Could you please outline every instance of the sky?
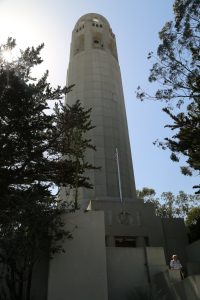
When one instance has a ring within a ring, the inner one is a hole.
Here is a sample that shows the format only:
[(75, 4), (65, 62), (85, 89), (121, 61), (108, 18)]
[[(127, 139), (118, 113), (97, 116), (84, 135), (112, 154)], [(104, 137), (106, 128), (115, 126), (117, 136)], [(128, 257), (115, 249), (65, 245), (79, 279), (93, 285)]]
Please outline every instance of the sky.
[(97, 13), (103, 15), (109, 22), (116, 38), (119, 62), (121, 71), (127, 116), (135, 179), (137, 190), (146, 187), (154, 188), (159, 195), (163, 192), (170, 191), (176, 194), (181, 190), (193, 194), (192, 186), (199, 183), (198, 176), (189, 177), (180, 174), (180, 164), (170, 161), (170, 152), (161, 150), (152, 144), (157, 138), (161, 140), (170, 134), (169, 130), (163, 127), (171, 121), (162, 110), (162, 103), (151, 101), (140, 102), (136, 97), (135, 92), (138, 85), (150, 94), (156, 89), (156, 85), (150, 84), (148, 80), (149, 71), (153, 64), (146, 58), (150, 51), (156, 52), (159, 42), (158, 33), (166, 22), (173, 19), (172, 5), (174, 1), (168, 0), (72, 0), (0, 0), (0, 44), (5, 42), (8, 36), (15, 38), (19, 47), (23, 49), (28, 46), (36, 46), (44, 42), (45, 47), (42, 53), (43, 63), (36, 72), (38, 76), (48, 69), (49, 73), (49, 80), (53, 86), (65, 85), (71, 38), (71, 33), (78, 19), (86, 13)]

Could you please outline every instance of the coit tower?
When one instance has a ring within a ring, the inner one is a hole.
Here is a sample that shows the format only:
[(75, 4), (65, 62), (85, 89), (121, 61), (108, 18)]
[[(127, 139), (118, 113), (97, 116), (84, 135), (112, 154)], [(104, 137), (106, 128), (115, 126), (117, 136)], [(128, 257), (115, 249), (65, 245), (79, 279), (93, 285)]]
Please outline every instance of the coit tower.
[[(67, 75), (67, 85), (75, 84), (73, 91), (68, 94), (66, 99), (66, 103), (71, 105), (79, 98), (84, 108), (92, 108), (91, 119), (95, 128), (90, 131), (89, 136), (96, 147), (96, 151), (86, 152), (86, 160), (96, 166), (100, 166), (101, 170), (93, 170), (87, 173), (94, 187), (92, 190), (84, 189), (80, 189), (79, 194), (79, 198), (82, 204), (82, 207), (86, 207), (90, 200), (121, 201), (132, 201), (136, 198), (136, 194), (132, 163), (127, 123), (124, 100), (122, 84), (117, 52), (115, 36), (107, 20), (101, 15), (94, 13), (90, 13), (83, 16), (78, 20), (72, 33), (72, 36), (69, 65)], [(119, 159), (117, 161), (116, 148), (117, 150)]]

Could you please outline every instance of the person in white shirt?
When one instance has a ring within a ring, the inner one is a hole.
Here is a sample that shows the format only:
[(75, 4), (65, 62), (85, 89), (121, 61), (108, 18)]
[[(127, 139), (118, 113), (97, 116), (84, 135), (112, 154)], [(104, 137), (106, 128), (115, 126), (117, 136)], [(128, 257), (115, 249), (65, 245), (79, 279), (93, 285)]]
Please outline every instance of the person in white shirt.
[(171, 261), (170, 262), (170, 268), (173, 270), (181, 270), (182, 266), (179, 260), (178, 261), (178, 257), (175, 253), (172, 257)]
[(183, 269), (181, 268), (183, 268), (179, 260), (177, 255), (175, 254), (171, 256), (173, 257), (172, 258), (170, 262), (170, 266), (171, 270), (180, 270), (180, 274), (182, 279), (184, 278)]

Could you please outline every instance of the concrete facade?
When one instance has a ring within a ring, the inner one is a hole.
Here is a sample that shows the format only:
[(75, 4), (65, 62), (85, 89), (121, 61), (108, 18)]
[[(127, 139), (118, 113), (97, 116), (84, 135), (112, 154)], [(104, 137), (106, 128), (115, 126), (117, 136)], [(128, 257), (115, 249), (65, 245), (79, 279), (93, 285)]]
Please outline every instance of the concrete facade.
[[(178, 254), (182, 264), (186, 266), (186, 247), (188, 242), (184, 223), (182, 219), (162, 219), (156, 216), (153, 204), (144, 204), (142, 200), (136, 198), (136, 194), (129, 141), (122, 85), (116, 45), (115, 37), (109, 24), (103, 16), (96, 14), (87, 14), (80, 18), (76, 24), (72, 34), (71, 50), (67, 78), (67, 85), (76, 84), (72, 92), (67, 95), (66, 104), (73, 104), (79, 98), (85, 108), (92, 108), (92, 121), (96, 127), (88, 136), (97, 148), (97, 152), (86, 152), (86, 160), (97, 166), (102, 166), (101, 170), (91, 171), (88, 175), (94, 185), (94, 190), (79, 189), (79, 197), (81, 210), (73, 214), (67, 214), (64, 221), (67, 229), (72, 232), (73, 239), (65, 241), (64, 246), (66, 253), (57, 255), (50, 263), (48, 285), (48, 300), (116, 300), (141, 299), (134, 296), (138, 289), (146, 296), (152, 289), (157, 300), (181, 300), (179, 296), (182, 292), (180, 286), (180, 272), (171, 272), (168, 265), (172, 254)], [(118, 148), (123, 200), (121, 203), (120, 198), (115, 152)], [(190, 280), (184, 286), (187, 291), (187, 295), (197, 295), (190, 291), (191, 286), (195, 287), (199, 279)]]
[(65, 241), (64, 248), (66, 252), (55, 256), (54, 259), (50, 261), (48, 285), (48, 300), (88, 300), (92, 299), (99, 300), (107, 300), (107, 278), (106, 257), (105, 240), (104, 217), (103, 212), (76, 212), (78, 213), (67, 214), (64, 218), (66, 229), (73, 233), (73, 238)]
[(188, 239), (184, 222), (184, 220), (180, 218), (174, 218), (176, 219), (168, 218), (163, 218), (161, 219), (163, 231), (164, 246), (163, 244), (165, 250), (166, 260), (169, 262), (171, 260), (171, 256), (174, 254), (178, 254), (179, 258), (183, 264), (184, 268), (186, 268), (186, 264), (187, 258), (186, 248), (188, 245)]
[(115, 246), (115, 241), (116, 237), (132, 237), (132, 244), (135, 243), (135, 247), (164, 247), (165, 259), (168, 266), (172, 255), (172, 254), (177, 253), (183, 263), (183, 265), (187, 258), (186, 251), (186, 247), (188, 243), (186, 231), (183, 219), (173, 219), (156, 217), (154, 208), (152, 204), (144, 204), (142, 200), (140, 199), (133, 202), (128, 202), (121, 204), (120, 202), (100, 201), (91, 201), (88, 209), (104, 211), (105, 215), (105, 230), (107, 245), (111, 247)]
[(177, 300), (181, 299), (182, 300), (199, 300), (200, 298), (200, 275), (194, 275), (186, 278), (185, 280), (181, 281), (180, 281), (173, 286), (173, 298), (169, 299), (170, 300), (174, 299)]
[(200, 274), (200, 240), (198, 240), (187, 246), (186, 250), (187, 254), (187, 269), (188, 275), (191, 275)]
[(163, 272), (155, 274), (152, 280), (151, 286), (153, 287), (154, 295), (160, 297), (157, 299), (166, 300), (200, 300), (200, 240), (199, 240), (191, 244), (186, 247), (187, 257), (187, 261), (185, 270), (187, 277), (182, 281), (179, 270), (167, 270)]
[(154, 275), (158, 273), (167, 269), (163, 248), (159, 247), (140, 247), (136, 248), (124, 247), (107, 247), (107, 263), (108, 285), (108, 290), (109, 300), (114, 300), (129, 299), (133, 294), (135, 289), (140, 288), (147, 291)]
[[(67, 214), (64, 219), (66, 225), (66, 229), (71, 231), (73, 236), (73, 240), (66, 240), (64, 246), (66, 253), (57, 255), (50, 261), (48, 285), (48, 300), (81, 300), (116, 300), (141, 299), (134, 296), (140, 292), (147, 296), (150, 290), (154, 293), (155, 299), (164, 300), (178, 300), (182, 299), (189, 300), (193, 299), (197, 300), (198, 287), (199, 277), (194, 275), (185, 281), (181, 282), (180, 271), (169, 271), (168, 261), (166, 260), (164, 242), (157, 233), (156, 227), (148, 227), (149, 222), (154, 223), (159, 227), (159, 223), (155, 223), (157, 217), (151, 216), (152, 210), (147, 206), (147, 211), (141, 219), (134, 224), (130, 216), (135, 211), (139, 211), (136, 202), (124, 206), (122, 211), (120, 206), (108, 202), (104, 203), (104, 211), (97, 209), (102, 205), (101, 201), (95, 201), (89, 206), (93, 210), (85, 212), (81, 211), (75, 213)], [(174, 248), (174, 244), (167, 243), (167, 247), (176, 251), (180, 256), (184, 254), (184, 249), (179, 253), (178, 248)], [(172, 230), (177, 230), (174, 221)], [(119, 218), (122, 212), (124, 212), (123, 218)], [(180, 298), (179, 295), (186, 295), (185, 298)], [(180, 229), (179, 219), (177, 228)], [(197, 246), (195, 252), (197, 257)], [(145, 203), (143, 209), (145, 212)], [(160, 247), (154, 246), (160, 244)], [(109, 210), (109, 218), (107, 214)]]
[(154, 277), (152, 284), (153, 294), (155, 298), (155, 299), (164, 300), (199, 300), (200, 298), (200, 275), (195, 275), (189, 276), (183, 280), (181, 280), (179, 271), (171, 271), (169, 270), (164, 272), (156, 274)]
[[(126, 300), (133, 293), (135, 288), (141, 287), (147, 289), (154, 275), (167, 269), (164, 252), (162, 247), (147, 247), (139, 245), (133, 247), (113, 246), (109, 246), (105, 240), (106, 234), (106, 230), (104, 220), (104, 212), (100, 211), (90, 211), (86, 212), (80, 211), (75, 213), (67, 214), (64, 218), (66, 225), (66, 229), (71, 231), (73, 235), (73, 239), (65, 241), (64, 245), (65, 253), (56, 255), (53, 260), (50, 260), (48, 282), (48, 300), (94, 300)], [(36, 299), (45, 299), (40, 297)], [(41, 291), (37, 294), (41, 295)]]
[(68, 94), (66, 100), (66, 104), (73, 104), (79, 98), (85, 108), (92, 108), (92, 112), (91, 116), (92, 122), (96, 127), (88, 134), (97, 149), (97, 152), (89, 151), (86, 154), (86, 159), (94, 165), (101, 167), (101, 170), (92, 170), (87, 174), (90, 178), (94, 186), (93, 190), (80, 189), (81, 207), (87, 207), (89, 200), (95, 200), (102, 199), (119, 201), (119, 190), (116, 159), (115, 152), (117, 147), (119, 153), (119, 157), (121, 177), (122, 193), (125, 200), (130, 201), (136, 199), (135, 186), (127, 124), (120, 70), (118, 62), (116, 43), (115, 37), (108, 22), (103, 16), (91, 13), (83, 16), (78, 20), (72, 33), (70, 60), (67, 75), (67, 85), (75, 84), (73, 91)]

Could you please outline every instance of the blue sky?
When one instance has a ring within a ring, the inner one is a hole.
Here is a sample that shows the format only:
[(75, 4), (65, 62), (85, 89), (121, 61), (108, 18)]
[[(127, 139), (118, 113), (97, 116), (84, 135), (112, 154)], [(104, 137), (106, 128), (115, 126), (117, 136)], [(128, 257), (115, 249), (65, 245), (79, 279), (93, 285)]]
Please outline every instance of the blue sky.
[(138, 85), (142, 86), (150, 94), (157, 86), (148, 83), (149, 70), (152, 64), (147, 59), (148, 51), (156, 51), (159, 42), (158, 33), (166, 22), (173, 18), (172, 8), (173, 0), (76, 0), (72, 1), (68, 0), (0, 0), (0, 43), (4, 42), (8, 36), (15, 37), (20, 48), (45, 43), (45, 48), (42, 53), (44, 62), (37, 72), (38, 75), (48, 68), (50, 74), (49, 80), (54, 85), (65, 85), (66, 73), (68, 64), (71, 33), (78, 18), (87, 13), (94, 12), (101, 14), (108, 20), (116, 36), (119, 61), (122, 77), (127, 114), (136, 186), (139, 190), (145, 186), (152, 187), (159, 193), (166, 191), (177, 193), (181, 189), (188, 193), (193, 193), (192, 186), (198, 183), (198, 177), (184, 177), (180, 172), (179, 164), (173, 162), (169, 159), (170, 151), (162, 151), (153, 145), (153, 141), (158, 138), (162, 139), (168, 135), (168, 129), (164, 129), (164, 125), (171, 121), (162, 111), (162, 104), (150, 101), (141, 102), (135, 98), (135, 91)]

